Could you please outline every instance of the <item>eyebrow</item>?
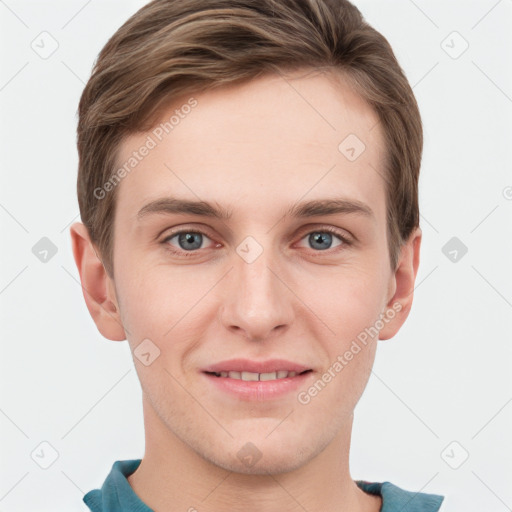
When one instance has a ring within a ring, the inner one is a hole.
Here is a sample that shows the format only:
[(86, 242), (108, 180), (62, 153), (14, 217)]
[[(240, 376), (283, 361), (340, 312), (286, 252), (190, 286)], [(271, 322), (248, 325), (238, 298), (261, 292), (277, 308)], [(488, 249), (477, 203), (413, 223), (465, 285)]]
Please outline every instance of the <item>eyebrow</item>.
[[(232, 216), (232, 210), (227, 209), (204, 201), (197, 201), (187, 200), (169, 197), (165, 197), (150, 202), (141, 208), (137, 215), (139, 221), (150, 214), (187, 214), (208, 217), (223, 220), (229, 220)], [(285, 216), (290, 216), (296, 218), (304, 218), (318, 216), (341, 214), (357, 214), (369, 218), (374, 218), (374, 213), (370, 207), (364, 203), (358, 200), (341, 198), (333, 199), (319, 199), (307, 201), (293, 205), (286, 211)]]

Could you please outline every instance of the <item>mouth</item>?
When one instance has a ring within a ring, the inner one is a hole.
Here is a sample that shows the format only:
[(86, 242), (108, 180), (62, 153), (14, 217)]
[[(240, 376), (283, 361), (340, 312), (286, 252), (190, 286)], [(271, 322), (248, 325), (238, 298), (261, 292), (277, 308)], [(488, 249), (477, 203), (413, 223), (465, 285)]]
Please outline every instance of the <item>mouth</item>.
[(301, 372), (282, 370), (272, 372), (260, 373), (245, 371), (237, 371), (203, 372), (218, 378), (225, 378), (246, 381), (246, 382), (261, 381), (273, 381), (296, 377), (297, 376), (312, 372), (312, 369), (308, 369)]
[(258, 402), (289, 398), (298, 388), (307, 385), (314, 377), (315, 369), (291, 360), (280, 358), (263, 360), (236, 358), (215, 363), (201, 369), (202, 373), (211, 387), (221, 392), (223, 396), (229, 395), (238, 401), (242, 400)]

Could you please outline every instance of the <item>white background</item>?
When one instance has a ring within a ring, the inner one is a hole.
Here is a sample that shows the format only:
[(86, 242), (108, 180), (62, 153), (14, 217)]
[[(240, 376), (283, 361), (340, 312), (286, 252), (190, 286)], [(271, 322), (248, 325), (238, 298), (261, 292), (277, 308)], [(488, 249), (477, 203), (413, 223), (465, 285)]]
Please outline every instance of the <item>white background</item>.
[[(413, 309), (401, 332), (391, 340), (381, 341), (370, 383), (356, 410), (351, 458), (352, 477), (372, 481), (390, 481), (405, 489), (446, 495), (443, 511), (512, 511), (512, 396), (510, 323), (512, 318), (512, 58), (512, 0), (450, 1), (355, 1), (368, 21), (388, 38), (417, 96), (424, 124), (425, 146), (420, 182), (420, 202), (423, 243)], [(1, 446), (0, 511), (84, 511), (83, 493), (101, 486), (114, 461), (143, 457), (144, 443), (140, 388), (127, 343), (102, 339), (86, 309), (71, 251), (69, 225), (79, 217), (76, 196), (77, 154), (75, 144), (78, 100), (98, 52), (114, 32), (145, 1), (77, 0), (35, 2), (0, 0), (1, 67), (0, 72), (0, 224), (2, 229), (0, 270), (1, 364), (0, 419)], [(43, 30), (49, 32), (60, 45), (54, 54), (43, 60), (30, 46)], [(57, 254), (44, 264), (31, 251), (42, 237), (48, 237), (56, 246)], [(456, 263), (447, 258), (441, 249), (454, 236), (469, 249)], [(49, 469), (42, 469), (30, 455), (36, 450), (52, 453), (42, 442), (47, 441), (59, 454)], [(470, 46), (459, 58), (452, 58), (464, 42), (451, 32), (457, 31)], [(469, 457), (457, 470), (449, 466), (457, 465), (467, 451)]]

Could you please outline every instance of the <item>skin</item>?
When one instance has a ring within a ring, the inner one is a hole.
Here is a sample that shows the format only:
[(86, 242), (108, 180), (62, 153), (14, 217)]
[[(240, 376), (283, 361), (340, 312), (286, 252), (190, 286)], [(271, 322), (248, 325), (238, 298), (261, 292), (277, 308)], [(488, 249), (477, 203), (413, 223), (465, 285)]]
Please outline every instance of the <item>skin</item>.
[[(397, 333), (409, 314), (419, 261), (421, 234), (419, 227), (402, 247), (397, 271), (391, 271), (387, 246), (385, 195), (382, 166), (386, 148), (377, 115), (341, 78), (321, 72), (270, 75), (242, 84), (194, 95), (199, 104), (119, 183), (114, 228), (113, 279), (107, 275), (83, 224), (75, 223), (71, 228), (73, 249), (88, 308), (101, 334), (111, 340), (128, 340), (132, 352), (147, 337), (160, 349), (160, 355), (147, 367), (136, 356), (133, 361), (142, 386), (146, 449), (140, 468), (127, 479), (138, 496), (156, 512), (184, 511), (193, 506), (202, 512), (268, 512), (299, 511), (318, 512), (379, 511), (382, 500), (358, 489), (349, 472), (349, 454), (353, 412), (371, 373), (378, 339), (389, 339)], [(380, 331), (306, 406), (297, 401), (297, 391), (270, 402), (242, 402), (215, 389), (199, 371), (207, 365), (235, 357), (263, 360), (278, 357), (296, 361), (315, 370), (300, 391), (309, 389), (361, 333), (398, 302), (402, 307)], [(206, 201), (231, 209), (233, 216), (226, 221), (188, 214), (153, 213), (137, 221), (137, 213), (149, 200), (167, 196)], [(299, 201), (342, 197), (362, 201), (373, 210), (373, 217), (347, 213), (300, 219), (283, 216), (286, 210)], [(171, 240), (172, 228), (206, 232), (192, 257), (173, 255), (167, 248), (190, 253), (176, 235)], [(339, 143), (352, 132), (365, 142), (366, 150), (352, 163), (338, 149)], [(250, 235), (264, 248), (260, 256), (249, 264), (235, 250)], [(122, 144), (118, 162), (123, 163), (146, 139), (150, 131), (129, 136)], [(335, 234), (317, 247), (308, 235), (331, 225), (354, 242), (346, 246)], [(238, 451), (250, 441), (263, 455), (251, 468), (237, 457)], [(166, 119), (189, 98), (184, 96), (161, 117)]]

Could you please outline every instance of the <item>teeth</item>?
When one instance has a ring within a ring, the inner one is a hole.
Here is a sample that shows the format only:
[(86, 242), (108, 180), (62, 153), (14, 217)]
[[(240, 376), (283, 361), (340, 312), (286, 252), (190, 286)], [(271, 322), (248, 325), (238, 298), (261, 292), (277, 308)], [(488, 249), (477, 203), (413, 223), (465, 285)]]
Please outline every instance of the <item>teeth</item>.
[(287, 378), (295, 377), (297, 374), (297, 372), (291, 371), (281, 370), (276, 372), (262, 373), (247, 372), (245, 371), (241, 372), (233, 371), (227, 372), (223, 371), (216, 374), (221, 377), (227, 377), (240, 380), (247, 381), (266, 381)]
[(255, 373), (243, 371), (242, 373), (241, 371), (241, 380), (246, 381), (258, 381), (259, 379), (259, 374), (257, 373)]

